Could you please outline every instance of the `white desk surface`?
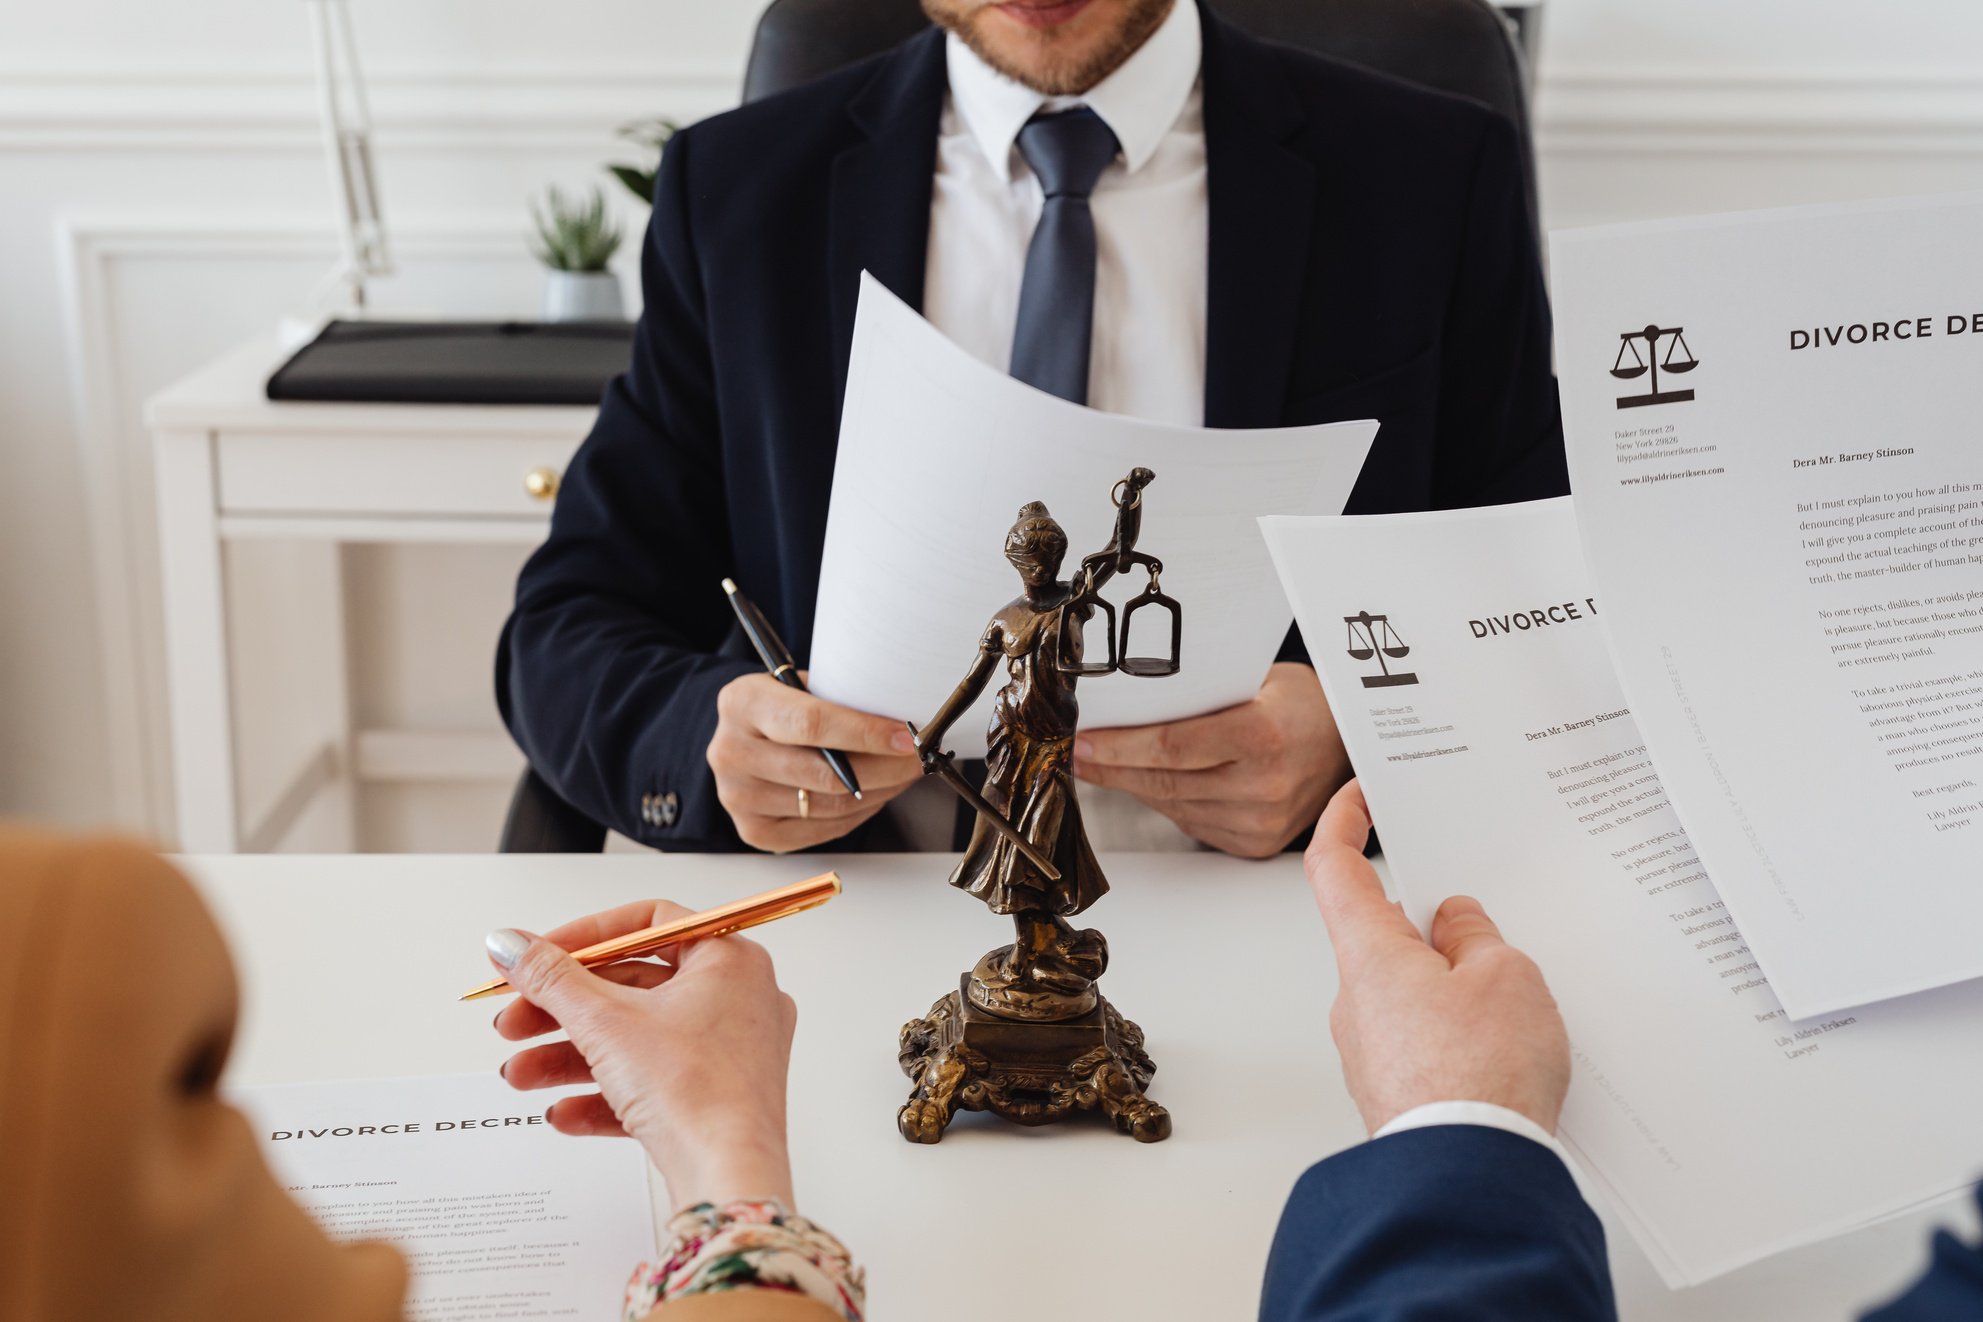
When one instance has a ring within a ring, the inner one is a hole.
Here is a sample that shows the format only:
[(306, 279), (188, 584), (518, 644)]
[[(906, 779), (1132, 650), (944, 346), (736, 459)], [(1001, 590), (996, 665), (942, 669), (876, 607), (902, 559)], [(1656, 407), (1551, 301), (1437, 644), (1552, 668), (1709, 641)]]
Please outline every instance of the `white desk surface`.
[[(907, 1144), (893, 1122), (909, 1088), (894, 1059), (900, 1025), (927, 1010), (984, 951), (1009, 939), (1007, 924), (946, 885), (949, 857), (473, 856), (212, 856), (182, 860), (217, 911), (242, 970), (247, 1015), (230, 1079), (251, 1084), (496, 1069), (509, 1050), (488, 1027), (491, 1005), (454, 1000), (488, 973), (480, 938), (495, 926), (545, 929), (573, 916), (654, 895), (700, 908), (837, 866), (848, 892), (825, 909), (759, 931), (800, 1009), (791, 1088), (792, 1144), (800, 1205), (846, 1241), (869, 1271), (871, 1315), (884, 1322), (942, 1315), (957, 1322), (1012, 1316), (1097, 1319), (1252, 1320), (1268, 1245), (1288, 1188), (1306, 1165), (1363, 1137), (1341, 1082), (1325, 1019), (1335, 980), (1323, 929), (1292, 856), (1259, 865), (1207, 854), (1105, 856), (1114, 891), (1082, 919), (1109, 936), (1112, 960), (1103, 988), (1145, 1031), (1158, 1068), (1151, 1093), (1174, 1113), (1174, 1137), (1142, 1146), (1098, 1122), (1025, 1129), (963, 1113), (936, 1147)], [(1927, 1229), (1938, 1222), (1973, 1223), (1947, 1202), (1679, 1293), (1666, 1291), (1625, 1231), (1606, 1218), (1623, 1318), (1637, 1320), (1845, 1319), (1894, 1290), (1925, 1264)], [(1732, 1111), (1730, 1123), (1767, 1123)]]

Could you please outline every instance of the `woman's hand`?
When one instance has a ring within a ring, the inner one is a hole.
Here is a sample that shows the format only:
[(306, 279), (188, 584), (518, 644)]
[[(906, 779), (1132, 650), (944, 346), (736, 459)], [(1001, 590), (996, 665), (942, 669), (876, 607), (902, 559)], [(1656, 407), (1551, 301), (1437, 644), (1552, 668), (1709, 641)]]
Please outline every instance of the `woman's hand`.
[(506, 928), (488, 935), (489, 954), (520, 995), (494, 1019), (503, 1038), (519, 1042), (562, 1029), (570, 1040), (529, 1047), (508, 1058), (500, 1071), (510, 1086), (524, 1090), (595, 1082), (599, 1092), (561, 1098), (545, 1114), (559, 1132), (577, 1135), (632, 1135), (665, 1177), (675, 1207), (773, 1196), (793, 1205), (786, 1141), (786, 1085), (796, 1006), (776, 985), (771, 957), (755, 943), (734, 935), (662, 950), (666, 962), (629, 961), (587, 970), (566, 952), (683, 916), (690, 911), (664, 900), (629, 904), (569, 923), (540, 937)]

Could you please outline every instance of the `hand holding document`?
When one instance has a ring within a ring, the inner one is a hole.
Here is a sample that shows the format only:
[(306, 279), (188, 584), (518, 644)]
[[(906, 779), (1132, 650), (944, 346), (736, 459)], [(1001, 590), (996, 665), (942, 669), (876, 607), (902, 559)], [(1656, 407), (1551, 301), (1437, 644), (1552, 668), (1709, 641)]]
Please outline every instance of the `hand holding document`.
[(1626, 697), (1718, 890), (1788, 1011), (1802, 1019), (1983, 975), (1983, 443), (1983, 196), (1800, 209), (1556, 234), (1552, 248), (1563, 409), (1583, 540)]
[[(1181, 672), (1158, 685), (1119, 677), (1081, 689), (1082, 724), (1090, 728), (1169, 721), (1230, 706), (1255, 695), (1288, 629), (1290, 615), (1253, 522), (1259, 513), (1336, 514), (1348, 499), (1376, 429), (1375, 421), (1241, 432), (1171, 426), (1089, 410), (1035, 390), (978, 361), (953, 344), (876, 281), (863, 276), (810, 654), (810, 685), (821, 698), (898, 719), (923, 720), (950, 693), (993, 611), (1019, 593), (1018, 580), (999, 555), (1002, 539), (1022, 503), (1043, 500), (1069, 534), (1069, 567), (1110, 538), (1112, 485), (1133, 466), (1155, 470), (1141, 548), (1164, 560), (1163, 586), (1190, 617)], [(954, 747), (964, 756), (981, 755), (990, 693), (955, 728)]]
[(1560, 1005), (1570, 1034), (1574, 1072), (1559, 1134), (1612, 1199), (1668, 1283), (1696, 1283), (1769, 1254), (1855, 1227), (1968, 1185), (1983, 1168), (1983, 1128), (1975, 1119), (1983, 1062), (1974, 1046), (1983, 1017), (1983, 983), (1947, 988), (1898, 1002), (1799, 1022), (1787, 1015), (1690, 840), (1614, 673), (1601, 627), (1617, 610), (1585, 573), (1568, 499), (1492, 509), (1364, 518), (1262, 521), (1371, 809), (1408, 914), (1423, 932), (1440, 900), (1462, 891), (1480, 899), (1509, 941), (1536, 959)]
[(250, 1117), (280, 1183), (337, 1239), (387, 1239), (410, 1259), (409, 1322), (476, 1322), (492, 1318), (617, 1317), (628, 1274), (657, 1247), (645, 1160), (635, 1143), (571, 1140), (545, 1125), (541, 1099), (518, 1096), (492, 1074), (258, 1087), (234, 1090), (233, 1099)]

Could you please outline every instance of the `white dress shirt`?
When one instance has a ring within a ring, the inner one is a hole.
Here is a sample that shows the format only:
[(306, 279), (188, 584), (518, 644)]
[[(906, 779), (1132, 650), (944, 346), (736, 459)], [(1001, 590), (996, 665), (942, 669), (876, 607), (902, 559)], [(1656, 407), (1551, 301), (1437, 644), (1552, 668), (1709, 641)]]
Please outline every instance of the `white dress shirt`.
[[(1196, 3), (1176, 0), (1169, 15), (1130, 58), (1083, 96), (1047, 98), (991, 69), (953, 34), (947, 40), (948, 93), (939, 126), (922, 309), (930, 322), (979, 359), (1005, 372), (1009, 367), (1026, 256), (1043, 204), (1042, 188), (1015, 143), (1020, 130), (1035, 113), (1086, 105), (1108, 124), (1122, 149), (1097, 182), (1090, 201), (1098, 242), (1088, 404), (1100, 410), (1191, 426), (1203, 422), (1208, 226), (1206, 155), (1199, 85), (1202, 40)], [(1197, 847), (1177, 827), (1124, 792), (1086, 785), (1079, 792), (1090, 843), (1107, 850), (1179, 850)], [(949, 848), (950, 796), (920, 785), (899, 800), (895, 817), (918, 846)]]
[(952, 34), (946, 43), (949, 90), (939, 129), (922, 308), (929, 321), (973, 355), (1003, 371), (1009, 366), (1026, 255), (1043, 204), (1042, 189), (1016, 145), (1017, 133), (1036, 112), (1087, 105), (1114, 131), (1122, 151), (1097, 182), (1090, 202), (1098, 241), (1088, 403), (1099, 410), (1194, 426), (1203, 421), (1208, 226), (1206, 152), (1198, 85), (1202, 42), (1196, 4), (1177, 0), (1168, 16), (1131, 57), (1082, 97), (1050, 99), (994, 71)]
[(1376, 1139), (1418, 1128), (1452, 1125), (1473, 1125), (1501, 1130), (1521, 1136), (1543, 1145), (1574, 1169), (1565, 1151), (1553, 1135), (1527, 1116), (1497, 1104), (1475, 1101), (1451, 1100), (1423, 1104), (1394, 1117), (1371, 1136)]

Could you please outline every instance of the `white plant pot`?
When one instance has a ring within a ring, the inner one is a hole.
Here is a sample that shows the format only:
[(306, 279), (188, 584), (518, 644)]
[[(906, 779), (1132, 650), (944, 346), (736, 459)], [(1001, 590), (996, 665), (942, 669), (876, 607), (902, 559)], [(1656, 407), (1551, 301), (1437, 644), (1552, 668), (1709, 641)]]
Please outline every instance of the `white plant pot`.
[(624, 320), (624, 310), (618, 275), (609, 271), (587, 272), (548, 270), (542, 316), (545, 322)]

